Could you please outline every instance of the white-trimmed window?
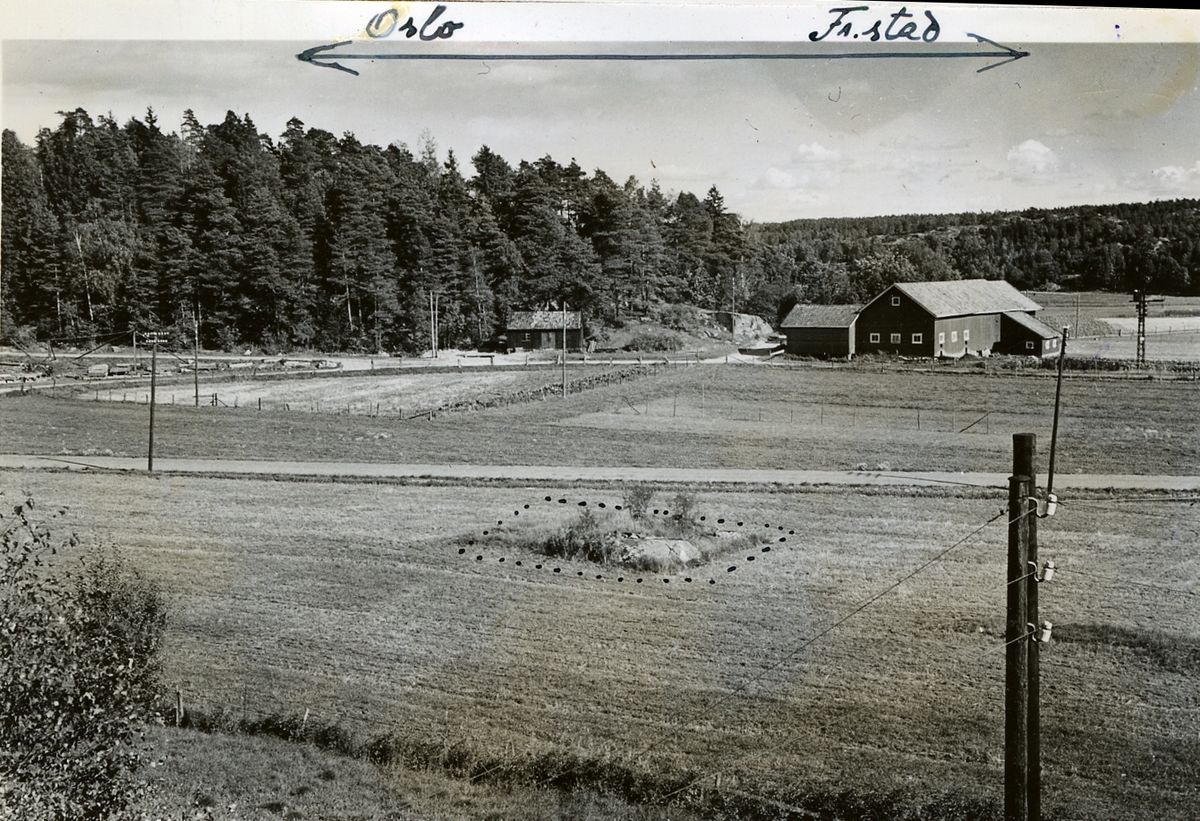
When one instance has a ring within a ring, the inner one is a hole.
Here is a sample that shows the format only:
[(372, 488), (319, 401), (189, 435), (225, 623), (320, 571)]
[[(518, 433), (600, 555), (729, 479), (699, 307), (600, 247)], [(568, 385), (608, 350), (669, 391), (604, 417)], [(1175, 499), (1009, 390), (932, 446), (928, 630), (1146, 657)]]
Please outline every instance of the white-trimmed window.
[(969, 329), (964, 329), (963, 334), (963, 339), (964, 343), (969, 341), (970, 337), (970, 333)]
[(898, 333), (892, 333), (890, 336), (890, 340), (891, 344), (901, 344), (902, 338), (902, 334)]
[(1025, 346), (1027, 350), (1035, 350), (1035, 344), (1033, 340), (1029, 340), (1025, 342)]
[(891, 305), (894, 307), (899, 307), (901, 303), (901, 297), (893, 295), (891, 299)]
[(871, 333), (869, 337), (870, 343), (874, 344), (878, 344), (880, 341), (880, 333)]
[(945, 344), (945, 332), (940, 332), (938, 336), (938, 344), (941, 346)]
[(923, 344), (923, 333), (913, 333), (911, 338), (912, 340), (912, 344), (917, 345)]
[(951, 334), (951, 343), (957, 343), (958, 339), (958, 332), (956, 331), (952, 331)]

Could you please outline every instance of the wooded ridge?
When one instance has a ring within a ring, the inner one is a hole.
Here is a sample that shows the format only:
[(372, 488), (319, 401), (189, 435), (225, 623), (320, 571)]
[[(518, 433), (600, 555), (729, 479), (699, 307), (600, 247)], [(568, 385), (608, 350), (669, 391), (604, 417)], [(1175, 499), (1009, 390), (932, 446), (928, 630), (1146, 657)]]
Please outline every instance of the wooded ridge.
[(485, 145), (470, 159), (475, 175), (466, 177), (453, 150), (442, 157), (428, 135), (415, 153), (402, 143), (381, 147), (291, 121), (277, 140), (260, 133), (248, 115), (227, 114), (223, 122), (204, 126), (188, 110), (179, 133), (164, 133), (153, 111), (124, 124), (77, 109), (27, 147), (10, 131), (3, 132), (2, 342), (76, 344), (129, 338), (131, 331), (165, 330), (189, 348), (196, 328), (203, 347), (415, 352), (429, 348), (430, 294), (435, 294), (441, 346), (475, 346), (501, 333), (511, 311), (568, 303), (594, 329), (678, 303), (757, 314), (775, 323), (796, 302), (863, 303), (895, 281), (1002, 277), (1022, 289), (1145, 290), (1179, 295), (1200, 293), (1200, 202), (1193, 200), (976, 214), (884, 216), (755, 224), (728, 210), (715, 184), (701, 199), (689, 191), (671, 195), (631, 177), (619, 184), (598, 168), (590, 176), (573, 160), (565, 166), (549, 156), (513, 165)]

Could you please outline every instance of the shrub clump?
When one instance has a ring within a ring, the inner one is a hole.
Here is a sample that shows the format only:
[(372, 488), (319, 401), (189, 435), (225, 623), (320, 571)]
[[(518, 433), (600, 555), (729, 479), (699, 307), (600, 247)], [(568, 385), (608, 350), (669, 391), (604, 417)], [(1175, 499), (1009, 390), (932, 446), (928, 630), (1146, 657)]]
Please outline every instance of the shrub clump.
[(599, 518), (590, 511), (585, 510), (562, 530), (548, 538), (543, 547), (543, 551), (546, 555), (567, 559), (589, 561), (602, 564), (610, 564), (619, 560), (621, 549), (615, 533), (602, 527)]
[[(45, 821), (123, 818), (130, 801), (143, 791), (131, 778), (141, 759), (132, 743), (139, 724), (153, 714), (160, 691), (157, 655), (165, 621), (165, 606), (159, 591), (125, 563), (116, 550), (88, 554), (75, 573), (65, 568), (46, 526), (31, 519), (33, 501), (25, 501), (0, 521), (0, 816)], [(73, 536), (65, 546), (77, 544)]]

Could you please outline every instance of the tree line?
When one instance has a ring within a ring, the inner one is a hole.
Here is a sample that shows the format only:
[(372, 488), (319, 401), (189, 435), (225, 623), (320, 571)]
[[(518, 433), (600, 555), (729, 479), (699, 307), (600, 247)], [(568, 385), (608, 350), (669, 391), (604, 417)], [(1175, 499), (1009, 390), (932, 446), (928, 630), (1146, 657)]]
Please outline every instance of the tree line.
[(26, 147), (10, 130), (3, 133), (2, 333), (5, 341), (87, 342), (128, 337), (131, 331), (166, 330), (188, 343), (196, 332), (204, 348), (308, 349), (415, 352), (430, 347), (430, 305), (435, 306), (442, 345), (478, 345), (502, 331), (510, 312), (566, 303), (595, 327), (677, 303), (754, 313), (774, 321), (794, 302), (863, 302), (894, 281), (979, 277), (1007, 279), (1019, 287), (1148, 288), (1167, 293), (1196, 293), (1200, 286), (1200, 223), (1194, 201), (1004, 213), (834, 219), (756, 225), (729, 211), (715, 184), (702, 199), (689, 191), (671, 195), (631, 177), (624, 182), (546, 157), (513, 165), (485, 145), (476, 152), (466, 174), (452, 150), (442, 157), (428, 135), (415, 152), (402, 143), (379, 147), (290, 120), (279, 139), (260, 133), (248, 115), (227, 114), (221, 123), (203, 125), (187, 110), (178, 133), (162, 130), (153, 111), (124, 123), (76, 109)]

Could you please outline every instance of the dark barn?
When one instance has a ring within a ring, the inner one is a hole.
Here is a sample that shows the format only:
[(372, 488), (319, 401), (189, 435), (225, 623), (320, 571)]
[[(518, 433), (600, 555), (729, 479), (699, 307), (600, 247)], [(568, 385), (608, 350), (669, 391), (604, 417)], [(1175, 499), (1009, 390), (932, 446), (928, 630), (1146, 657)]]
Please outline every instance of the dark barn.
[(1001, 342), (994, 347), (995, 352), (1000, 353), (1041, 357), (1055, 355), (1060, 351), (1060, 337), (1058, 332), (1028, 314), (1017, 312), (1006, 312), (1001, 317)]
[(989, 355), (1002, 340), (1002, 317), (1006, 312), (1031, 316), (1041, 307), (1006, 282), (974, 279), (970, 280), (894, 284), (865, 306), (859, 313), (856, 334), (856, 347), (859, 354), (878, 352), (914, 357), (961, 357), (965, 355)]
[(855, 328), (859, 305), (795, 305), (780, 326), (787, 339), (786, 349), (789, 354), (823, 358), (852, 358), (855, 353)]
[[(533, 311), (513, 312), (507, 324), (507, 343), (510, 348), (524, 350), (553, 349), (563, 349), (564, 311), (550, 309)], [(565, 315), (566, 323), (566, 340), (568, 348), (578, 350), (582, 348), (583, 334), (581, 315), (579, 311), (566, 311)]]

